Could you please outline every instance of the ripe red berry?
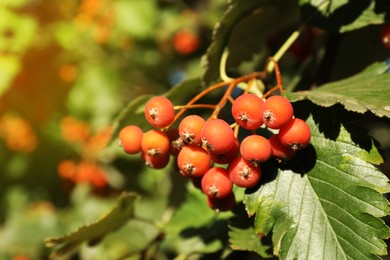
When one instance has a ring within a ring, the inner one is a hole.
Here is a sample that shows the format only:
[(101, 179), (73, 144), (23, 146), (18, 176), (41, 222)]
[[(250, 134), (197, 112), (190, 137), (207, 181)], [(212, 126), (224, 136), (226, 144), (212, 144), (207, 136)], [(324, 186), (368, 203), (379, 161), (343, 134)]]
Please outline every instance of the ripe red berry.
[(268, 128), (275, 129), (279, 129), (286, 124), (292, 119), (293, 115), (293, 108), (289, 100), (282, 96), (271, 96), (266, 100), (262, 106), (261, 111), (264, 123)]
[(152, 98), (146, 103), (144, 110), (144, 114), (146, 119), (149, 123), (152, 126), (158, 128), (163, 128), (169, 125), (173, 122), (175, 113), (172, 102), (167, 98), (163, 96), (156, 96)]
[(145, 165), (152, 168), (157, 169), (161, 169), (165, 167), (166, 167), (169, 162), (170, 158), (170, 156), (167, 152), (167, 154), (164, 154), (158, 157), (154, 157), (142, 152), (141, 155), (142, 159), (145, 161)]
[(294, 118), (286, 125), (281, 128), (279, 132), (279, 139), (282, 145), (286, 146), (295, 151), (301, 149), (305, 147), (309, 144), (311, 137), (311, 133), (310, 128), (305, 121), (298, 118)]
[(229, 177), (235, 185), (240, 186), (238, 187), (249, 188), (254, 186), (260, 181), (261, 175), (261, 170), (260, 166), (255, 166), (250, 163), (242, 158), (243, 157), (239, 156), (234, 159), (231, 163), (228, 168)]
[(381, 29), (380, 34), (381, 39), (382, 43), (385, 48), (390, 49), (390, 24), (384, 24)]
[(121, 129), (120, 133), (119, 131), (119, 136), (120, 144), (123, 148), (126, 153), (131, 154), (135, 154), (140, 152), (141, 150), (141, 144), (143, 136), (143, 132), (141, 128), (135, 125), (128, 125)]
[(232, 114), (236, 122), (242, 127), (249, 130), (253, 130), (259, 127), (263, 124), (263, 117), (260, 110), (264, 102), (261, 98), (254, 94), (243, 94), (234, 101), (232, 105)]
[(185, 145), (181, 150), (178, 155), (177, 160), (178, 167), (182, 175), (189, 177), (198, 177), (202, 176), (210, 169), (211, 161), (209, 156), (207, 152), (202, 147), (193, 145)]
[(229, 196), (232, 192), (233, 187), (233, 183), (230, 179), (226, 169), (218, 167), (214, 167), (214, 168), (209, 169), (205, 174), (202, 179), (202, 190), (208, 197), (215, 198), (223, 198)]
[(240, 152), (242, 157), (249, 162), (256, 166), (260, 163), (265, 162), (271, 157), (271, 146), (268, 140), (269, 139), (267, 139), (260, 135), (249, 135), (242, 140), (240, 147)]
[(235, 139), (234, 133), (232, 129), (228, 123), (221, 119), (212, 119), (207, 121), (203, 127), (201, 132), (202, 140), (203, 145), (214, 154), (223, 154), (229, 151), (234, 145)]
[(282, 145), (279, 139), (279, 135), (277, 134), (273, 135), (269, 138), (269, 141), (271, 145), (272, 157), (282, 161), (287, 161), (291, 159), (295, 154), (295, 151), (286, 146)]
[(207, 196), (206, 197), (206, 202), (209, 208), (210, 208), (218, 212), (223, 212), (231, 210), (234, 206), (236, 202), (234, 193), (232, 191), (227, 197), (218, 199)]
[(185, 142), (189, 144), (200, 145), (202, 144), (201, 133), (203, 127), (205, 123), (205, 120), (201, 117), (197, 115), (190, 115), (183, 118), (179, 125), (179, 133), (181, 137), (184, 141)]
[(239, 143), (236, 137), (235, 140), (233, 147), (227, 152), (222, 154), (215, 154), (211, 152), (209, 152), (210, 157), (213, 162), (220, 164), (226, 164), (231, 162), (237, 155), (239, 151)]
[(187, 55), (191, 54), (198, 49), (199, 45), (199, 37), (192, 30), (188, 29), (183, 29), (175, 33), (173, 40), (173, 44), (174, 48), (179, 54), (183, 55)]
[(144, 133), (141, 144), (142, 150), (144, 153), (150, 156), (155, 157), (159, 157), (168, 153), (170, 148), (170, 144), (169, 139), (166, 133), (162, 131), (154, 129), (148, 131)]

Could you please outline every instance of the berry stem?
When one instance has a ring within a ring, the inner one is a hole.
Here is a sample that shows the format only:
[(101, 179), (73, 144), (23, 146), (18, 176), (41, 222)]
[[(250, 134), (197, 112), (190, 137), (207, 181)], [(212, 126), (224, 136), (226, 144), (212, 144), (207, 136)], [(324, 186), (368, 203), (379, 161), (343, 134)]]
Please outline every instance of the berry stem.
[(201, 108), (214, 109), (216, 108), (216, 105), (208, 104), (193, 104), (189, 105), (174, 106), (174, 110), (191, 109)]

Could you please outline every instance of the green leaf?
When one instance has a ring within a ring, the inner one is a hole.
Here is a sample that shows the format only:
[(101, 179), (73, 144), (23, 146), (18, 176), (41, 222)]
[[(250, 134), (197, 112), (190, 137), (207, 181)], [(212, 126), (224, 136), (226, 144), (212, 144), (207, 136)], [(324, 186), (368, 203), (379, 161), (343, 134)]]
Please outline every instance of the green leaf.
[(53, 258), (64, 256), (78, 248), (82, 243), (87, 242), (91, 244), (95, 244), (106, 235), (116, 230), (124, 225), (128, 220), (134, 216), (134, 202), (138, 195), (131, 193), (123, 193), (120, 197), (115, 207), (99, 220), (91, 224), (81, 227), (76, 231), (66, 236), (55, 238), (50, 238), (46, 240), (46, 246), (58, 246), (52, 253), (50, 257)]
[(390, 117), (390, 73), (387, 73), (388, 66), (384, 63), (374, 63), (360, 73), (348, 78), (322, 85), (311, 91), (305, 91), (294, 93), (287, 93), (286, 95), (293, 101), (307, 99), (320, 106), (329, 107), (339, 103), (344, 106), (346, 110), (361, 113), (365, 113), (369, 111), (380, 117)]
[(253, 218), (248, 218), (247, 214), (245, 214), (243, 208), (242, 212), (235, 212), (235, 216), (230, 219), (229, 229), (229, 240), (230, 246), (233, 250), (244, 251), (248, 251), (255, 252), (263, 257), (272, 257), (267, 251), (272, 247), (269, 245), (264, 245), (261, 240), (262, 234), (257, 234), (253, 226)]
[(267, 2), (264, 0), (255, 1), (249, 0), (237, 0), (231, 2), (225, 14), (222, 18), (216, 25), (214, 28), (212, 42), (207, 51), (206, 55), (202, 59), (202, 65), (204, 69), (203, 82), (206, 85), (211, 85), (211, 83), (217, 81), (219, 78), (219, 70), (221, 58), (228, 41), (229, 36), (232, 30), (237, 23), (242, 19), (247, 16), (251, 13), (257, 8), (265, 4)]
[[(125, 126), (130, 124), (133, 125), (137, 125), (144, 130), (150, 129), (151, 127), (147, 122), (144, 116), (144, 107), (146, 103), (153, 95), (143, 95), (133, 100), (122, 110), (114, 121), (113, 125), (114, 129), (113, 131), (112, 140), (117, 138), (120, 130)], [(182, 105), (185, 100), (189, 97), (191, 97), (197, 93), (200, 89), (201, 83), (199, 78), (195, 78), (182, 81), (178, 85), (174, 86), (171, 90), (164, 94), (168, 98), (169, 98), (174, 105)]]
[(268, 46), (269, 39), (286, 27), (290, 26), (296, 22), (299, 16), (299, 10), (295, 0), (288, 0), (286, 1), (274, 1), (270, 4), (266, 3), (262, 7), (258, 8), (251, 13), (244, 17), (237, 23), (233, 27), (229, 37), (227, 48), (228, 53), (229, 53), (225, 70), (232, 73), (237, 67), (241, 66), (243, 62), (253, 61), (253, 65), (238, 73), (242, 75), (249, 73), (259, 69), (257, 64), (263, 64), (266, 59), (271, 55)]
[(341, 32), (345, 32), (361, 28), (362, 27), (374, 24), (380, 24), (385, 22), (385, 13), (378, 9), (376, 5), (376, 1), (372, 1), (368, 0), (364, 1), (330, 0), (326, 1), (314, 0), (300, 0), (301, 10), (303, 18), (311, 24), (329, 30)]
[(181, 256), (186, 257), (196, 254), (201, 254), (214, 253), (222, 249), (227, 246), (228, 217), (232, 216), (230, 212), (225, 212), (217, 213), (209, 208), (206, 203), (206, 199), (203, 193), (199, 190), (195, 188), (190, 184), (186, 200), (175, 212), (168, 224), (164, 227), (165, 237), (163, 246), (172, 250), (177, 254)]
[[(354, 143), (345, 128), (341, 126), (339, 136), (334, 140), (328, 139), (320, 131), (311, 116), (307, 121), (312, 131), (311, 145), (300, 152), (294, 160), (279, 169), (274, 171), (267, 169), (266, 183), (257, 190), (249, 191), (245, 199), (247, 210), (250, 215), (256, 214), (255, 219), (255, 232), (267, 234), (273, 224), (273, 230), (274, 254), (280, 254), (281, 259), (378, 259), (377, 255), (387, 255), (386, 245), (382, 239), (390, 238), (390, 230), (381, 219), (389, 213), (389, 203), (382, 194), (390, 192), (389, 180), (385, 175), (378, 171), (376, 167), (364, 160), (369, 152), (362, 149)], [(267, 214), (263, 213), (264, 207)]]

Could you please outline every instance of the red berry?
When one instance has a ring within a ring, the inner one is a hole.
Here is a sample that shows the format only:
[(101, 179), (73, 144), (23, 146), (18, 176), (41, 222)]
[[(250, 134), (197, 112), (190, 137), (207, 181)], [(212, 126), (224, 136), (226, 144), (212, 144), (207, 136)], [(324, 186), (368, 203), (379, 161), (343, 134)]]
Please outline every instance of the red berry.
[(271, 157), (271, 147), (270, 143), (267, 139), (262, 136), (258, 135), (252, 135), (245, 137), (242, 141), (240, 147), (240, 152), (242, 157), (249, 162), (256, 166), (260, 163), (265, 162)]
[(185, 145), (181, 150), (178, 155), (177, 159), (177, 163), (181, 174), (185, 176), (192, 177), (198, 177), (202, 176), (210, 169), (211, 161), (209, 156), (207, 152), (202, 147), (193, 145)]
[(228, 169), (229, 176), (233, 183), (239, 187), (248, 188), (255, 186), (260, 180), (261, 176), (261, 170), (260, 166), (253, 166), (252, 164), (245, 160), (240, 156), (235, 158), (229, 166)]
[(141, 154), (143, 160), (145, 161), (145, 165), (152, 168), (157, 169), (161, 169), (165, 167), (166, 167), (169, 162), (170, 158), (170, 156), (167, 152), (167, 154), (164, 154), (158, 157), (154, 157), (144, 153), (143, 151)]
[(173, 122), (175, 113), (173, 106), (173, 105), (169, 99), (163, 96), (155, 96), (148, 101), (145, 106), (144, 111), (145, 116), (150, 125), (157, 128), (163, 128), (169, 125)]
[(263, 120), (262, 115), (260, 111), (264, 101), (255, 94), (243, 94), (234, 101), (232, 105), (232, 114), (236, 122), (242, 127), (246, 129), (253, 130), (259, 127), (263, 124)]
[(234, 133), (232, 129), (228, 123), (221, 119), (212, 119), (207, 121), (203, 127), (201, 132), (202, 140), (203, 145), (214, 154), (223, 154), (229, 151), (234, 145), (235, 139)]
[(311, 133), (310, 128), (305, 121), (302, 120), (298, 118), (294, 118), (296, 119), (291, 120), (288, 124), (282, 127), (279, 132), (279, 139), (282, 145), (286, 146), (295, 151), (301, 149), (305, 147), (309, 144), (311, 137)]
[(198, 49), (199, 45), (199, 38), (194, 32), (189, 29), (183, 29), (175, 33), (173, 40), (173, 44), (174, 48), (179, 54), (183, 55), (187, 55), (191, 54)]
[(279, 160), (284, 161), (290, 160), (295, 154), (295, 151), (281, 144), (279, 139), (279, 135), (277, 134), (273, 135), (269, 138), (269, 141), (271, 145), (272, 157), (273, 157)]
[(213, 162), (220, 164), (226, 164), (231, 162), (237, 155), (239, 151), (239, 143), (236, 137), (235, 140), (233, 147), (227, 152), (222, 154), (215, 154), (211, 152), (209, 152), (210, 157)]
[(228, 196), (232, 193), (233, 185), (232, 181), (230, 179), (226, 169), (218, 167), (214, 167), (214, 168), (209, 169), (205, 174), (202, 179), (202, 190), (208, 197), (215, 198), (223, 198)]
[(262, 106), (261, 111), (264, 123), (268, 128), (275, 129), (279, 129), (286, 124), (292, 119), (293, 115), (293, 108), (289, 100), (282, 96), (271, 96), (266, 100)]
[(130, 125), (121, 129), (120, 133), (119, 131), (119, 136), (120, 144), (123, 148), (126, 153), (131, 154), (135, 154), (140, 152), (141, 150), (141, 144), (143, 136), (143, 132), (141, 128), (135, 125)]
[(384, 24), (381, 29), (380, 34), (381, 39), (382, 43), (385, 48), (390, 49), (390, 24)]
[(169, 139), (166, 133), (162, 131), (154, 129), (146, 132), (143, 136), (141, 144), (142, 150), (144, 153), (150, 156), (154, 157), (158, 157), (169, 153), (170, 145)]
[(199, 177), (190, 177), (190, 179), (192, 183), (196, 188), (201, 190), (202, 189), (201, 185), (202, 179), (203, 176)]
[(180, 136), (184, 141), (185, 142), (189, 144), (200, 145), (202, 144), (201, 133), (203, 127), (205, 123), (205, 120), (201, 117), (197, 115), (189, 115), (182, 119), (182, 120), (179, 125), (179, 132)]
[(206, 202), (209, 208), (210, 208), (218, 212), (223, 212), (231, 210), (234, 206), (236, 202), (234, 193), (232, 191), (227, 197), (223, 198), (216, 199), (208, 196), (206, 196)]

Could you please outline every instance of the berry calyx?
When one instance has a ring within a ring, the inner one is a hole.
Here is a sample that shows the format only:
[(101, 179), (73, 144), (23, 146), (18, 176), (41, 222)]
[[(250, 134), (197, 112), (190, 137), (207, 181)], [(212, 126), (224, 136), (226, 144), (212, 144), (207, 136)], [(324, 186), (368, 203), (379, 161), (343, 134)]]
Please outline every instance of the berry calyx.
[(254, 186), (260, 181), (261, 175), (261, 170), (260, 166), (255, 167), (252, 164), (245, 160), (240, 156), (239, 156), (232, 161), (228, 168), (229, 177), (235, 185), (240, 186), (238, 187), (249, 188)]
[(209, 156), (207, 152), (202, 147), (193, 145), (185, 145), (181, 150), (178, 155), (177, 160), (178, 167), (182, 175), (189, 177), (198, 177), (202, 176), (210, 169), (211, 161)]
[(281, 161), (287, 161), (291, 159), (295, 155), (295, 151), (286, 146), (282, 145), (279, 139), (279, 135), (277, 134), (273, 135), (269, 138), (269, 141), (271, 145), (271, 153), (274, 158)]
[(266, 100), (262, 106), (261, 111), (262, 116), (264, 123), (268, 128), (275, 129), (279, 129), (286, 124), (292, 119), (293, 115), (293, 108), (289, 100), (282, 96), (271, 96)]
[(253, 130), (259, 128), (263, 124), (263, 120), (262, 115), (260, 112), (262, 106), (264, 102), (261, 98), (254, 94), (243, 94), (234, 101), (232, 105), (232, 114), (237, 124), (244, 128), (249, 130)]
[(211, 119), (204, 124), (201, 134), (202, 140), (203, 145), (214, 154), (223, 154), (229, 151), (234, 145), (235, 139), (234, 133), (232, 129), (228, 123), (221, 119)]
[(144, 153), (152, 157), (159, 157), (163, 155), (168, 154), (170, 147), (170, 142), (168, 137), (166, 133), (162, 131), (155, 129), (148, 131), (144, 133), (141, 144), (142, 150)]
[(144, 110), (144, 114), (146, 119), (151, 126), (158, 128), (163, 128), (170, 125), (173, 122), (175, 113), (172, 102), (167, 98), (163, 96), (155, 96), (150, 99), (146, 104)]
[(131, 154), (136, 154), (140, 152), (141, 150), (141, 144), (143, 136), (143, 132), (141, 128), (135, 125), (128, 125), (121, 129), (119, 133), (119, 140), (120, 144), (126, 153)]
[(311, 137), (311, 133), (310, 128), (304, 120), (298, 118), (294, 118), (286, 125), (280, 129), (279, 134), (279, 139), (281, 144), (287, 147), (288, 147), (294, 151), (301, 149), (305, 147), (309, 144)]
[(179, 125), (179, 134), (182, 139), (185, 143), (197, 145), (201, 145), (202, 144), (201, 133), (203, 127), (205, 123), (205, 120), (201, 117), (197, 115), (189, 115), (182, 119), (182, 120)]
[(227, 170), (223, 168), (219, 167), (216, 167), (209, 169), (204, 175), (202, 179), (202, 190), (208, 197), (215, 198), (223, 198), (229, 196), (232, 192), (233, 187), (233, 183), (230, 179)]
[(242, 157), (249, 162), (256, 166), (260, 163), (268, 161), (271, 156), (271, 146), (268, 140), (264, 137), (260, 135), (252, 135), (245, 137), (242, 141), (240, 147), (240, 152)]

